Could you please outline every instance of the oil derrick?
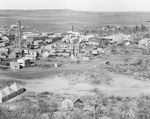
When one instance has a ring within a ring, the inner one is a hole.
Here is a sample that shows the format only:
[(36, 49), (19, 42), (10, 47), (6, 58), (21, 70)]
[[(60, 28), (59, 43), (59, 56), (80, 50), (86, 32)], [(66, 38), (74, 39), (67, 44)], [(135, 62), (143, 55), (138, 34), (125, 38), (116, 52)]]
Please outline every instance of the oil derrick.
[(21, 41), (22, 37), (21, 26), (21, 21), (17, 20), (17, 24), (16, 22), (17, 27), (15, 37), (15, 47), (20, 49), (21, 47)]

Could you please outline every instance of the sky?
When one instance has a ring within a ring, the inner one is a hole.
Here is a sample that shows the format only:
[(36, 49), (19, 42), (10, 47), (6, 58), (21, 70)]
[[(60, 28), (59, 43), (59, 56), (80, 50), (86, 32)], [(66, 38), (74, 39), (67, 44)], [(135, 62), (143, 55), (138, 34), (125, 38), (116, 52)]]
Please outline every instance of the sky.
[(0, 9), (21, 9), (25, 10), (38, 9), (69, 9), (76, 10), (93, 11), (109, 11), (107, 12), (116, 11), (149, 11), (150, 13), (150, 0), (0, 0)]

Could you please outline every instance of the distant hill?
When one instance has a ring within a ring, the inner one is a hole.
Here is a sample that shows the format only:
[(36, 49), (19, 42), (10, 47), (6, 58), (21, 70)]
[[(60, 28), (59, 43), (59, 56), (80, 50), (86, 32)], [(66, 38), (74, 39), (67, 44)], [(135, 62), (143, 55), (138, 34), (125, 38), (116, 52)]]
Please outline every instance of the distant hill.
[(43, 17), (43, 14), (48, 16), (56, 14), (81, 14), (81, 15), (85, 14), (89, 14), (93, 15), (91, 14), (106, 16), (132, 16), (143, 15), (141, 16), (146, 15), (150, 15), (150, 12), (101, 12), (85, 11), (78, 11), (67, 9), (40, 9), (42, 10), (38, 9), (40, 10), (0, 10), (0, 16), (6, 17), (19, 16), (29, 16), (27, 15), (31, 16), (32, 13), (33, 16), (33, 18), (35, 13), (37, 17), (38, 15), (40, 18), (41, 14)]
[(139, 25), (143, 24), (147, 21), (150, 21), (150, 12), (103, 12), (83, 11), (78, 11), (67, 9), (48, 9), (44, 10), (0, 10), (0, 27), (7, 25), (15, 24), (17, 19), (20, 19), (23, 25), (27, 25), (32, 27), (34, 30), (43, 31), (54, 31), (59, 32), (69, 30), (71, 30), (71, 26), (74, 25), (76, 30), (81, 30), (85, 26), (95, 27), (105, 25)]

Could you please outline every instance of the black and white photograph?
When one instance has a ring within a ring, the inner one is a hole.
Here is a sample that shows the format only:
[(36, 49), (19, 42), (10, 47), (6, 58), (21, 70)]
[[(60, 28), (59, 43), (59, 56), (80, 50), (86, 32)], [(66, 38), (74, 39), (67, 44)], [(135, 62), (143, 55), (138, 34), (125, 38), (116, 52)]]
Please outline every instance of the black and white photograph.
[(150, 0), (0, 0), (0, 119), (150, 119)]

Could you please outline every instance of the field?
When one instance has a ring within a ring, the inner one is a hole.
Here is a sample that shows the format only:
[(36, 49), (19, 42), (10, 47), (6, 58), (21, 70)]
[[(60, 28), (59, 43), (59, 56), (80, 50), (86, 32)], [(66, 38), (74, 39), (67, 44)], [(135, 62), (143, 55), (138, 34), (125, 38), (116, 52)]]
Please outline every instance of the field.
[(23, 25), (31, 26), (35, 32), (47, 31), (58, 32), (62, 32), (67, 30), (71, 30), (71, 26), (73, 25), (75, 26), (75, 30), (82, 30), (84, 26), (89, 26), (94, 27), (106, 25), (110, 24), (115, 25), (136, 25), (145, 24), (147, 20), (148, 21), (150, 20), (150, 16), (149, 18), (150, 13), (148, 12), (122, 12), (120, 13), (116, 12), (110, 13), (112, 12), (91, 12), (77, 11), (69, 10), (65, 9), (67, 10), (31, 10), (27, 11), (7, 10), (0, 10), (0, 26), (15, 24), (17, 19), (19, 19), (21, 20)]

